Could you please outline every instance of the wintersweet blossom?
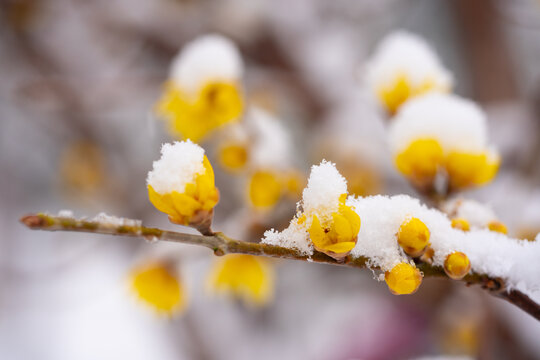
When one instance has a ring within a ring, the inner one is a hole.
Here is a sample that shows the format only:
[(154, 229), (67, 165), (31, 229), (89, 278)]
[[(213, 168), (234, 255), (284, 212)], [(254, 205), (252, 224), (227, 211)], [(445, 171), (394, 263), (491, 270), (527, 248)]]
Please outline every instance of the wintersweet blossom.
[(182, 311), (187, 305), (185, 290), (177, 275), (174, 271), (174, 266), (166, 263), (155, 262), (144, 265), (133, 270), (130, 276), (133, 290), (141, 300), (159, 312), (170, 314)]
[(451, 89), (453, 80), (449, 71), (445, 69), (434, 52), (426, 42), (418, 36), (404, 31), (397, 31), (386, 36), (378, 46), (374, 54), (367, 65), (367, 77), (368, 85), (380, 104), (391, 114), (395, 113), (403, 103), (416, 96), (430, 92), (446, 92)]
[(174, 60), (171, 67), (170, 78), (165, 86), (164, 92), (156, 107), (157, 113), (168, 121), (171, 131), (182, 138), (198, 142), (211, 132), (223, 125), (237, 121), (241, 117), (244, 105), (242, 96), (241, 81), (243, 69), (242, 61), (236, 46), (229, 40), (219, 35), (207, 35), (198, 38), (188, 44), (184, 48)]
[(454, 95), (432, 93), (415, 98), (406, 103), (398, 112), (394, 118), (390, 127), (389, 138), (397, 169), (415, 185), (420, 188), (428, 188), (433, 186), (436, 176), (440, 174), (446, 177), (449, 190), (459, 190), (470, 187), (483, 185), (491, 181), (497, 173), (500, 161), (499, 155), (487, 142), (486, 116), (482, 110), (472, 102)]
[(274, 272), (272, 266), (264, 259), (255, 256), (247, 255), (230, 254), (218, 259), (211, 270), (208, 279), (208, 285), (211, 292), (218, 293), (223, 293), (231, 295), (245, 302), (243, 303), (259, 306), (265, 305), (272, 300), (274, 292)]
[(361, 222), (360, 217), (355, 213), (353, 208), (345, 203), (347, 196), (347, 185), (346, 181), (337, 170), (334, 164), (323, 160), (320, 165), (313, 166), (307, 185), (303, 192), (303, 197), (299, 205), (302, 210), (291, 222), (288, 228), (281, 232), (277, 232), (273, 229), (265, 233), (264, 243), (277, 245), (284, 244), (289, 247), (293, 247), (303, 252), (310, 254), (315, 250), (322, 252), (338, 260), (348, 255), (355, 245)]
[(157, 209), (169, 215), (170, 222), (185, 225), (195, 225), (212, 219), (213, 210), (219, 199), (219, 192), (215, 186), (213, 169), (202, 148), (188, 140), (171, 144), (163, 144), (161, 151), (161, 158), (153, 163), (153, 169), (148, 173), (147, 180), (149, 199)]

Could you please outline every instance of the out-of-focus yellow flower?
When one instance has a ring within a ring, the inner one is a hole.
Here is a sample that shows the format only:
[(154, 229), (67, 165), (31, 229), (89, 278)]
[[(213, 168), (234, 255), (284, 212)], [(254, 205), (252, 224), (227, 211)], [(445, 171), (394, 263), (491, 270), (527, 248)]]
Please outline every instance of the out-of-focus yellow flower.
[(317, 216), (313, 215), (311, 226), (308, 231), (312, 242), (316, 250), (324, 253), (338, 260), (343, 258), (348, 255), (355, 246), (357, 241), (357, 237), (360, 229), (361, 221), (357, 213), (349, 206), (345, 205), (346, 193), (340, 197), (340, 203), (338, 212), (332, 213), (331, 219), (322, 224)]
[(443, 163), (444, 159), (443, 151), (441, 146), (437, 140), (428, 138), (414, 140), (404, 151), (398, 154), (395, 159), (396, 166), (399, 171), (412, 182), (416, 185), (422, 187), (432, 183), (440, 167)]
[(395, 114), (399, 107), (410, 98), (426, 93), (435, 89), (437, 89), (437, 85), (432, 79), (427, 79), (422, 83), (414, 86), (405, 73), (401, 73), (395, 77), (393, 82), (380, 87), (378, 93), (381, 103), (384, 104), (387, 110), (391, 114)]
[(179, 279), (174, 273), (168, 264), (160, 263), (153, 263), (134, 269), (130, 276), (131, 280), (132, 288), (140, 299), (160, 313), (172, 314), (184, 310), (187, 304), (185, 290)]
[(255, 256), (248, 255), (230, 254), (218, 259), (211, 270), (208, 283), (211, 291), (218, 293), (225, 293), (233, 296), (243, 301), (247, 304), (261, 306), (265, 305), (273, 299), (274, 291), (274, 271), (270, 264), (265, 260)]
[(491, 181), (495, 176), (498, 170), (500, 163), (500, 158), (497, 156), (493, 156), (486, 152), (477, 154), (458, 152), (451, 152), (446, 158), (446, 170), (448, 174), (450, 187), (453, 189), (461, 189), (473, 186), (478, 186), (483, 185)]
[(451, 226), (456, 229), (458, 229), (464, 231), (469, 231), (470, 229), (470, 225), (466, 218), (453, 218), (451, 222)]
[(219, 150), (219, 161), (222, 167), (227, 170), (233, 172), (239, 171), (244, 168), (247, 162), (248, 158), (248, 150), (246, 144), (242, 143), (234, 142), (230, 142), (221, 146)]
[(419, 219), (414, 217), (403, 222), (400, 227), (397, 235), (398, 243), (409, 256), (416, 257), (421, 256), (425, 251), (429, 243), (430, 236), (430, 232), (426, 225)]
[(286, 193), (288, 195), (292, 198), (295, 199), (299, 198), (302, 194), (302, 191), (305, 185), (305, 179), (302, 174), (298, 171), (292, 170), (287, 173), (284, 180)]
[(283, 186), (278, 175), (273, 172), (266, 170), (259, 170), (252, 175), (249, 182), (248, 193), (250, 202), (253, 207), (260, 209), (268, 209), (274, 206), (279, 200), (283, 191), (282, 186)]
[(402, 262), (393, 267), (391, 270), (385, 273), (385, 281), (390, 291), (395, 295), (412, 294), (418, 289), (422, 281), (422, 276), (419, 270), (415, 266)]
[(503, 234), (507, 234), (508, 232), (507, 228), (505, 224), (499, 221), (491, 221), (488, 225), (488, 229), (491, 231), (498, 232)]
[(466, 276), (469, 272), (471, 267), (470, 261), (466, 254), (459, 252), (454, 252), (448, 255), (444, 263), (444, 269), (446, 274), (452, 279), (459, 280)]
[(96, 144), (89, 141), (78, 141), (68, 146), (64, 151), (60, 159), (60, 172), (63, 182), (69, 187), (79, 192), (91, 192), (98, 189), (103, 183), (105, 178), (105, 163), (104, 156), (101, 150)]
[(213, 209), (219, 201), (219, 193), (214, 183), (214, 175), (212, 167), (206, 156), (204, 156), (204, 163), (205, 172), (197, 176), (194, 183), (187, 184), (183, 193), (175, 191), (170, 193), (162, 194), (157, 193), (150, 184), (148, 185), (149, 199), (156, 208), (161, 211), (168, 214), (171, 222), (182, 225), (189, 225), (200, 218), (212, 213)]
[(238, 120), (242, 114), (243, 108), (243, 102), (240, 87), (237, 83), (215, 82), (209, 82), (199, 90), (195, 97), (183, 92), (177, 85), (170, 83), (166, 85), (164, 93), (157, 105), (156, 110), (159, 115), (169, 120), (171, 130), (182, 138), (198, 142), (208, 134), (214, 130), (224, 125)]

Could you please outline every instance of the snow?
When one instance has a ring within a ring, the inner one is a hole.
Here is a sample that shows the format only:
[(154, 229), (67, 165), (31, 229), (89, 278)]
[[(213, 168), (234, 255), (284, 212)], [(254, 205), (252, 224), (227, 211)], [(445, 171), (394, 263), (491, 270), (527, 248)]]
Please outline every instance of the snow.
[(339, 197), (343, 194), (347, 194), (347, 184), (346, 180), (338, 171), (333, 163), (323, 160), (320, 164), (312, 166), (310, 175), (307, 186), (303, 191), (302, 206), (304, 212), (308, 215), (316, 214), (322, 220), (329, 216), (334, 212), (338, 211), (339, 207)]
[(156, 192), (162, 195), (176, 191), (180, 193), (184, 192), (186, 184), (193, 183), (197, 175), (205, 173), (205, 169), (203, 164), (204, 154), (204, 149), (188, 140), (186, 141), (162, 144), (161, 153), (161, 158), (153, 163), (153, 169), (148, 173), (147, 180), (147, 184), (153, 187)]
[(253, 136), (253, 145), (251, 152), (250, 160), (252, 165), (257, 168), (266, 168), (283, 169), (289, 167), (292, 156), (292, 140), (290, 135), (287, 130), (279, 120), (267, 112), (257, 107), (254, 107), (249, 110), (246, 121), (249, 129)]
[(213, 81), (236, 82), (242, 77), (243, 69), (243, 65), (241, 57), (235, 44), (230, 40), (220, 35), (214, 34), (209, 34), (197, 38), (186, 45), (173, 61), (171, 68), (171, 77), (173, 82), (181, 89), (189, 93), (195, 93), (203, 86), (209, 82)]
[(485, 151), (487, 147), (487, 123), (486, 116), (482, 109), (473, 102), (451, 94), (430, 93), (409, 100), (402, 106), (392, 121), (389, 132), (389, 142), (394, 153), (400, 153), (405, 149), (415, 140), (423, 138), (437, 139), (445, 152), (456, 151), (478, 153)]
[(90, 221), (99, 223), (104, 225), (111, 226), (123, 226), (138, 227), (142, 226), (142, 221), (140, 220), (125, 218), (109, 215), (104, 212), (101, 212), (94, 217)]
[(457, 198), (447, 201), (443, 206), (443, 210), (453, 218), (463, 218), (467, 220), (471, 227), (485, 228), (489, 223), (498, 220), (496, 215), (490, 207), (474, 200)]
[(434, 51), (430, 47), (422, 38), (414, 34), (404, 31), (396, 31), (386, 36), (377, 48), (371, 60), (366, 66), (368, 83), (373, 90), (377, 92), (381, 86), (392, 84), (398, 76), (405, 74), (413, 86), (420, 86), (427, 81), (431, 81), (438, 85), (436, 88), (445, 89), (451, 89), (453, 81), (451, 73), (443, 67)]

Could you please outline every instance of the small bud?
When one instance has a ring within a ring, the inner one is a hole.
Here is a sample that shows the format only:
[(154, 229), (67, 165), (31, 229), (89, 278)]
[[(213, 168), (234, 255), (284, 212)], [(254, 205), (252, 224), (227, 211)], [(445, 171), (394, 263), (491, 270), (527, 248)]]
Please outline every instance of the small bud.
[(430, 232), (426, 225), (422, 221), (417, 218), (412, 218), (402, 223), (398, 232), (397, 237), (399, 244), (407, 254), (413, 257), (417, 257), (423, 254), (429, 243)]
[(385, 272), (385, 281), (392, 294), (396, 295), (411, 294), (416, 292), (422, 281), (422, 276), (419, 270), (414, 266), (404, 262), (402, 262), (393, 267), (392, 270)]
[(503, 234), (507, 234), (508, 232), (507, 228), (505, 224), (499, 221), (493, 221), (488, 224), (488, 229), (491, 231), (498, 232)]
[(214, 264), (210, 272), (208, 279), (208, 286), (210, 291), (214, 293), (223, 293), (243, 301), (246, 304), (258, 306), (263, 306), (267, 304), (272, 300), (274, 292), (274, 269), (266, 260), (255, 256), (239, 254), (231, 254), (218, 259)]
[(459, 280), (466, 276), (469, 272), (471, 267), (470, 261), (466, 254), (459, 252), (455, 252), (449, 255), (448, 255), (444, 263), (444, 269), (446, 274), (451, 278), (455, 280)]
[(243, 169), (247, 162), (248, 158), (248, 150), (246, 144), (240, 143), (230, 142), (220, 147), (219, 152), (219, 162), (222, 167), (227, 170), (233, 172)]
[(433, 262), (434, 250), (429, 246), (428, 246), (425, 252), (420, 256), (420, 260), (423, 262), (430, 264), (434, 263)]
[(186, 305), (186, 297), (185, 290), (174, 271), (174, 265), (166, 263), (151, 263), (134, 270), (131, 275), (131, 280), (133, 289), (140, 299), (159, 312), (170, 314), (184, 309)]
[(468, 221), (464, 218), (453, 218), (451, 222), (451, 226), (456, 229), (461, 230), (465, 232), (470, 230), (470, 225)]
[(259, 209), (269, 209), (276, 205), (280, 199), (282, 194), (282, 185), (277, 175), (272, 172), (264, 170), (258, 170), (251, 177), (248, 190), (249, 192), (249, 199), (252, 206)]

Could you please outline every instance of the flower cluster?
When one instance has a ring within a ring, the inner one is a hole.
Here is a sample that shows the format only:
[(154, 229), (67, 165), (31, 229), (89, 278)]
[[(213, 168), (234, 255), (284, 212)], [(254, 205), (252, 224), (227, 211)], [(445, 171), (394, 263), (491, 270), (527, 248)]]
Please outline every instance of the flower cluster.
[(444, 94), (429, 94), (407, 101), (393, 119), (390, 128), (389, 138), (397, 169), (417, 187), (423, 189), (433, 187), (437, 176), (442, 175), (446, 177), (450, 191), (463, 189), (474, 186), (479, 186), (491, 181), (496, 174), (500, 163), (499, 155), (487, 142), (486, 117), (482, 110), (472, 102), (454, 95)]
[(212, 132), (226, 124), (237, 121), (241, 117), (244, 106), (241, 85), (243, 66), (241, 58), (236, 47), (230, 40), (218, 35), (207, 35), (199, 38), (185, 46), (183, 50), (173, 61), (170, 78), (165, 86), (165, 90), (156, 107), (157, 114), (168, 121), (171, 131), (181, 138), (198, 142)]

